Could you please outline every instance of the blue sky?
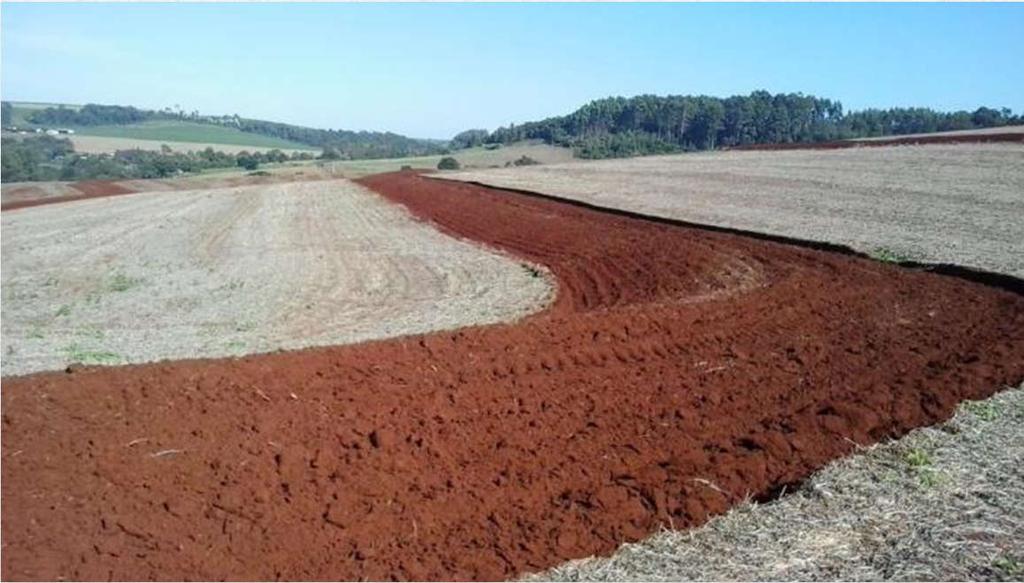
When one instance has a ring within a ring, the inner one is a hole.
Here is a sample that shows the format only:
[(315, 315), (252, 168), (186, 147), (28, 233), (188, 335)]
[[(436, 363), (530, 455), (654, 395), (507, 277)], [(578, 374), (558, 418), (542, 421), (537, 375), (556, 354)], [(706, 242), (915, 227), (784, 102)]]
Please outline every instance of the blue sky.
[(664, 4), (453, 5), (305, 4), (104, 4), (8, 4), (2, 4), (2, 97), (9, 100), (121, 104), (152, 108), (172, 106), (329, 128), (388, 130), (418, 137), (446, 138), (469, 127), (489, 128), (566, 113), (592, 99), (613, 95), (660, 94), (742, 95), (756, 89), (809, 93), (840, 100), (849, 109), (903, 105), (970, 110), (982, 104), (1024, 110), (1024, 5), (940, 4), (919, 5), (841, 4), (752, 5)]

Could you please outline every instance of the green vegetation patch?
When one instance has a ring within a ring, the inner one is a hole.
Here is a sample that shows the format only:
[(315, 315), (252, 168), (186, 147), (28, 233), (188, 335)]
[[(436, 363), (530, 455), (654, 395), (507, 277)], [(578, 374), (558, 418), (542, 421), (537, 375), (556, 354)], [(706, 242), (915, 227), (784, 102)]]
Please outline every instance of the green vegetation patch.
[(102, 350), (94, 350), (85, 348), (78, 344), (74, 343), (65, 347), (63, 351), (72, 362), (83, 364), (118, 364), (121, 360), (121, 356), (113, 352)]
[(887, 247), (879, 247), (872, 250), (869, 254), (870, 257), (878, 261), (897, 264), (912, 261), (912, 257), (906, 254), (897, 251)]
[(79, 135), (172, 142), (187, 142), (299, 150), (316, 150), (310, 146), (289, 140), (245, 132), (224, 126), (179, 120), (158, 120), (124, 125), (77, 126), (73, 128)]

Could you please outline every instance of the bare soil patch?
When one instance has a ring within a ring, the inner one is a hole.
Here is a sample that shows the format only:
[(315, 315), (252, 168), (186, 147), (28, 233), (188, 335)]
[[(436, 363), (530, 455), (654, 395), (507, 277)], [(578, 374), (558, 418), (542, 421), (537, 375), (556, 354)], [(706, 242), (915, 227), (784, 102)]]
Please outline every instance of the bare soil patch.
[(977, 398), (1024, 378), (1024, 297), (969, 282), (843, 255), (618, 216), (524, 195), (403, 174), (368, 178), (362, 182), (449, 232), (488, 243), (549, 267), (560, 283), (560, 295), (550, 310), (520, 322), (350, 346), (218, 361), (191, 361), (119, 368), (93, 368), (4, 379), (3, 572), (4, 578), (494, 579), (542, 569), (569, 559), (609, 552), (660, 527), (691, 527), (745, 499), (767, 497), (853, 449), (946, 418), (963, 398)]

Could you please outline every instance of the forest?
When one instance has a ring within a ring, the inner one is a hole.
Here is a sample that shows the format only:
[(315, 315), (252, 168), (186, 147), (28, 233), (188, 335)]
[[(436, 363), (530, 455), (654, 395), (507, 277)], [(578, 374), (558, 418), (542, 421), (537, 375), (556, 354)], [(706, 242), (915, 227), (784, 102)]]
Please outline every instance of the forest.
[[(664, 96), (644, 95), (630, 98), (616, 97), (596, 100), (567, 115), (497, 129), (481, 140), (488, 143), (510, 143), (526, 139), (539, 139), (551, 144), (572, 147), (579, 158), (617, 157), (699, 150), (754, 144), (819, 142), (844, 139), (981, 128), (1024, 123), (1022, 119), (1005, 108), (980, 107), (974, 111), (941, 112), (926, 108), (867, 109), (844, 114), (841, 102), (798, 93), (772, 94), (766, 91), (755, 91), (749, 95), (724, 98), (704, 96)], [(478, 129), (461, 133), (480, 141)]]

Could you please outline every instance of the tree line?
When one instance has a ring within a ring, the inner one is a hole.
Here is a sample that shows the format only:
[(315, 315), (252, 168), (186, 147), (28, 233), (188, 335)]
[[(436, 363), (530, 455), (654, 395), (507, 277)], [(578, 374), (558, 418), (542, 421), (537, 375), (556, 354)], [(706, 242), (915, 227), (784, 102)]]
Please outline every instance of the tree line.
[(631, 98), (616, 97), (596, 100), (567, 115), (500, 128), (481, 138), (480, 130), (470, 130), (455, 136), (458, 143), (507, 143), (538, 138), (549, 144), (573, 147), (577, 156), (585, 158), (602, 158), (701, 150), (752, 144), (817, 142), (844, 139), (981, 128), (1024, 123), (1024, 119), (1007, 109), (981, 107), (974, 111), (941, 112), (926, 108), (873, 109), (844, 113), (841, 102), (798, 93), (772, 94), (766, 91), (755, 91), (749, 95), (724, 98), (704, 96), (665, 96), (643, 95)]
[[(230, 127), (249, 133), (283, 139), (315, 147), (332, 150), (337, 159), (366, 159), (432, 155), (446, 152), (446, 146), (443, 141), (415, 139), (390, 132), (377, 132), (319, 129), (288, 124), (243, 118), (236, 115), (218, 116), (203, 116), (196, 112), (175, 111), (170, 109), (160, 110), (144, 110), (129, 106), (116, 106), (88, 104), (76, 109), (61, 106), (42, 109), (32, 113), (27, 119), (31, 123), (40, 126), (54, 127), (71, 126), (125, 125), (155, 120), (184, 120), (200, 123)], [(3, 111), (8, 112), (11, 104), (5, 102)]]
[(248, 170), (255, 170), (263, 163), (278, 163), (290, 160), (311, 160), (313, 155), (307, 152), (297, 152), (290, 155), (279, 150), (230, 154), (208, 148), (193, 152), (177, 152), (164, 145), (160, 151), (134, 149), (118, 151), (112, 154), (86, 154), (76, 153), (70, 140), (47, 135), (34, 135), (23, 137), (2, 137), (0, 161), (0, 170), (3, 182), (102, 179), (106, 180), (160, 178), (218, 168), (241, 167)]

